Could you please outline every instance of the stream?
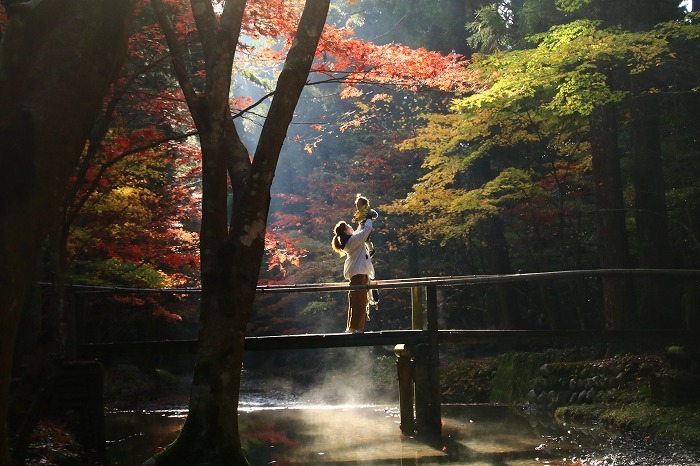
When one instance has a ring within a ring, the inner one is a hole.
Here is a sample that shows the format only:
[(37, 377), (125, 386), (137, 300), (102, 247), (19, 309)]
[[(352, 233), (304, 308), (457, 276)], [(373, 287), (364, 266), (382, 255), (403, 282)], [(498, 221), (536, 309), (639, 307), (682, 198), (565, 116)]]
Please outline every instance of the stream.
[[(445, 464), (483, 466), (570, 465), (654, 465), (700, 465), (700, 452), (679, 448), (645, 437), (608, 432), (598, 426), (567, 426), (555, 421), (552, 416), (526, 412), (521, 408), (493, 405), (442, 405), (443, 433), (441, 443), (429, 445), (419, 439), (401, 434), (398, 405), (389, 403), (363, 403), (334, 394), (293, 396), (290, 390), (246, 391), (244, 386), (239, 411), (239, 422), (242, 442), (252, 465), (432, 465)], [(106, 418), (107, 456), (113, 466), (140, 465), (154, 453), (175, 439), (187, 413), (184, 409), (117, 411), (108, 412)]]

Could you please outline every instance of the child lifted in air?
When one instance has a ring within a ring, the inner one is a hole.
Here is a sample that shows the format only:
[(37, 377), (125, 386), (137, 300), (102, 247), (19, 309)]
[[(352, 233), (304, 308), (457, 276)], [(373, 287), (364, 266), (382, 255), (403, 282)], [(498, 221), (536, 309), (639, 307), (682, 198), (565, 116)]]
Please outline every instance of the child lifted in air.
[[(367, 219), (374, 220), (380, 216), (377, 211), (370, 208), (369, 200), (360, 194), (357, 194), (355, 202), (355, 206), (356, 210), (353, 217), (353, 222), (358, 222), (362, 229)], [(376, 253), (372, 242), (370, 238), (371, 234), (366, 241), (367, 248), (371, 258)]]

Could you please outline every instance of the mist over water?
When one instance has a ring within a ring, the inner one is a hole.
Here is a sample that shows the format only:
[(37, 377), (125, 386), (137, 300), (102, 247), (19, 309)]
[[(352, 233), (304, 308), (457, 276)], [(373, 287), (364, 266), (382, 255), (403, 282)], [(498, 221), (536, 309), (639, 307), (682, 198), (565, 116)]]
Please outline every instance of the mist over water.
[(257, 407), (271, 408), (282, 407), (286, 408), (299, 406), (310, 407), (376, 406), (386, 404), (398, 404), (398, 392), (393, 355), (380, 353), (386, 350), (366, 348), (339, 348), (315, 352), (311, 355), (300, 352), (297, 358), (289, 354), (290, 359), (296, 362), (296, 371), (306, 375), (304, 380), (299, 380), (292, 375), (282, 372), (279, 366), (275, 367), (279, 361), (273, 361), (269, 364), (262, 364), (257, 360), (257, 366), (245, 371), (241, 383), (242, 390), (240, 408), (246, 410)]

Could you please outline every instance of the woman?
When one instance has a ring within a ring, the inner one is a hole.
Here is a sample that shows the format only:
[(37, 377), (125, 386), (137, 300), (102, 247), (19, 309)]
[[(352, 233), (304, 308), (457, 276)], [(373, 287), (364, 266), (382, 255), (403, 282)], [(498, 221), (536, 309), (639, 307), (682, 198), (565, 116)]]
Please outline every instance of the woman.
[[(341, 256), (345, 254), (344, 277), (350, 281), (350, 285), (367, 285), (370, 279), (374, 279), (374, 268), (365, 242), (372, 231), (372, 219), (368, 218), (364, 224), (359, 226), (357, 232), (345, 221), (338, 222), (334, 229), (334, 237), (332, 241), (332, 246)], [(364, 329), (368, 304), (368, 293), (366, 289), (349, 290), (349, 303), (346, 333), (361, 333)]]

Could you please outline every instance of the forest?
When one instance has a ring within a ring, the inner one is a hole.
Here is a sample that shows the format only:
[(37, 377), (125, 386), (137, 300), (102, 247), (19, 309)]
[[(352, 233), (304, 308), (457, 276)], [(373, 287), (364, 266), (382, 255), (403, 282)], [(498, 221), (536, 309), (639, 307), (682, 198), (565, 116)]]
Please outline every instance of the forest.
[[(179, 440), (153, 461), (164, 464), (244, 464), (235, 417), (223, 422), (219, 413), (236, 409), (245, 336), (342, 332), (347, 306), (346, 293), (256, 294), (258, 285), (342, 283), (343, 261), (330, 246), (334, 224), (352, 218), (356, 194), (365, 195), (380, 214), (372, 234), (377, 279), (490, 275), (596, 269), (700, 270), (700, 113), (700, 33), (697, 3), (674, 0), (293, 0), (117, 0), (105, 3), (82, 0), (1, 1), (0, 7), (0, 158), (4, 204), (0, 209), (1, 416), (0, 465), (17, 464), (34, 396), (67, 354), (70, 344), (200, 338), (189, 416)], [(697, 281), (681, 276), (615, 276), (592, 279), (570, 279), (450, 288), (440, 294), (441, 328), (569, 330), (700, 329)], [(367, 330), (408, 329), (411, 325), (411, 296), (404, 290), (386, 290)], [(299, 371), (319, 361), (304, 361)], [(278, 364), (292, 364), (280, 354)]]

